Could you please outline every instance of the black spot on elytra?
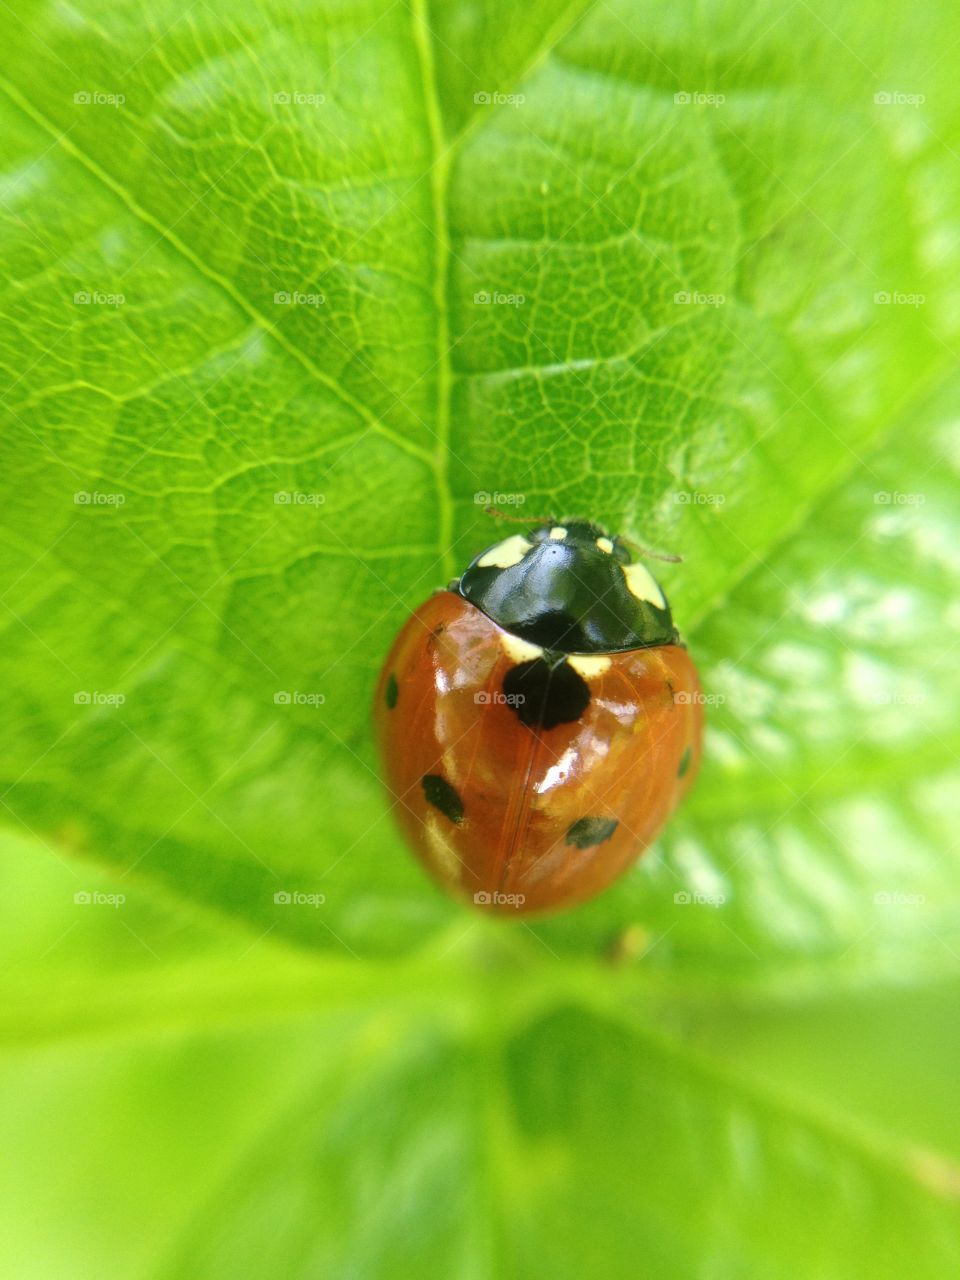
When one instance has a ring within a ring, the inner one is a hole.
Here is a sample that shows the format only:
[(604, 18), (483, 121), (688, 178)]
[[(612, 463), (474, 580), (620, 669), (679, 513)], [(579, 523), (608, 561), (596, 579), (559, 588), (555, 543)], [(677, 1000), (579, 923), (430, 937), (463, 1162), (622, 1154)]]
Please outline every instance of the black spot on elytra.
[(579, 820), (571, 825), (566, 834), (566, 843), (584, 849), (597, 845), (607, 840), (612, 836), (618, 825), (618, 820), (605, 818), (595, 818), (587, 817)]
[(462, 821), (464, 816), (464, 805), (457, 791), (446, 779), (439, 775), (425, 775), (422, 780), (422, 786), (426, 800), (452, 822), (459, 825)]
[(551, 667), (542, 657), (518, 664), (509, 670), (503, 680), (503, 691), (507, 698), (507, 705), (513, 709), (522, 723), (531, 728), (551, 729), (559, 724), (578, 721), (590, 702), (590, 690), (585, 680), (565, 661)]
[(391, 673), (387, 681), (385, 689), (385, 698), (386, 706), (391, 710), (396, 706), (398, 698), (398, 683), (395, 674)]
[(692, 749), (688, 746), (684, 751), (679, 763), (677, 774), (678, 778), (683, 778), (689, 768), (692, 757)]

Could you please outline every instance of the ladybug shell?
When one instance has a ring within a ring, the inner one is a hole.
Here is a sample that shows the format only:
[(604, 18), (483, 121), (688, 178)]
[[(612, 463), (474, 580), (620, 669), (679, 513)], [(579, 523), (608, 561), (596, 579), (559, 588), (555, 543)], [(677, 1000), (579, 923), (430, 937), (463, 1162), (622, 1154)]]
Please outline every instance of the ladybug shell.
[(684, 647), (672, 644), (591, 656), (567, 655), (552, 669), (530, 657), (540, 651), (511, 635), (455, 592), (439, 592), (417, 609), (399, 634), (382, 670), (374, 711), (385, 777), (399, 821), (415, 852), (436, 881), (454, 895), (489, 910), (528, 914), (567, 907), (596, 895), (624, 872), (653, 840), (692, 783), (701, 758), (702, 710), (697, 673)]

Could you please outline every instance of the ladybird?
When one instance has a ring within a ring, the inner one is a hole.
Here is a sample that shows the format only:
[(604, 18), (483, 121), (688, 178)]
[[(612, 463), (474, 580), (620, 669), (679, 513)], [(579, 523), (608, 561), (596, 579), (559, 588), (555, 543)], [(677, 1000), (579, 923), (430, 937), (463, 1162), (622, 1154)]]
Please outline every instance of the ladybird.
[(388, 655), (376, 691), (375, 718), (385, 780), (403, 831), (420, 860), (439, 884), (460, 899), (501, 913), (544, 913), (589, 900), (622, 874), (654, 839), (694, 781), (701, 755), (702, 701), (696, 669), (674, 626), (668, 602), (652, 574), (619, 536), (609, 536), (599, 524), (573, 520), (545, 523), (497, 542), (474, 559), (459, 579), (424, 602), (403, 626)]

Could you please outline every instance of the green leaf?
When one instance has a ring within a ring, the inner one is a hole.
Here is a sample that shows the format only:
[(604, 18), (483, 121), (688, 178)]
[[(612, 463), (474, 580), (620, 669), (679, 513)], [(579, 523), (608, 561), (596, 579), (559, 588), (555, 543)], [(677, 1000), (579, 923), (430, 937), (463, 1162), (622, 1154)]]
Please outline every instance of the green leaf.
[[(874, 104), (884, 65), (871, 72), (813, 12), (752, 37), (720, 6), (689, 51), (656, 52), (674, 37), (640, 9), (511, 21), (497, 57), (502, 77), (460, 82), (457, 38), (487, 44), (481, 30), (431, 39), (424, 9), (358, 7), (285, 25), (253, 12), (237, 30), (216, 7), (143, 26), (132, 6), (101, 42), (90, 19), (67, 22), (36, 11), (6, 53), (10, 276), (6, 404), (16, 430), (7, 511), (17, 530), (6, 573), (15, 590), (11, 673), (19, 705), (3, 764), (16, 817), (57, 837), (69, 811), (69, 842), (161, 878), (179, 892), (327, 946), (342, 937), (357, 953), (405, 947), (453, 913), (414, 873), (388, 824), (368, 744), (367, 705), (378, 662), (405, 612), (489, 537), (473, 494), (511, 492), (529, 509), (583, 510), (687, 557), (669, 585), (706, 668), (738, 654), (710, 644), (725, 594), (813, 512), (819, 496), (856, 468), (941, 365), (956, 301), (947, 213), (922, 198), (948, 143), (909, 128), (911, 108)], [(273, 893), (291, 888), (327, 894), (329, 910), (303, 919), (274, 910)], [(929, 293), (926, 308), (873, 303), (879, 289)], [(805, 81), (780, 83), (799, 43), (806, 50)], [(122, 694), (123, 707), (74, 705), (81, 692)], [(701, 804), (729, 791), (717, 768), (699, 786)], [(691, 92), (725, 99), (718, 107), (673, 101)], [(525, 299), (520, 305), (474, 302), (478, 293)], [(126, 299), (75, 304), (75, 294)], [(78, 88), (61, 91), (65, 66)]]
[[(173, 939), (176, 916), (131, 895), (119, 906), (87, 904), (70, 928), (74, 971), (66, 982), (31, 991), (21, 974), (16, 995), (3, 1000), (6, 1053), (0, 1119), (6, 1145), (19, 1155), (0, 1172), (0, 1232), (20, 1274), (49, 1274), (69, 1238), (71, 1276), (424, 1275), (635, 1275), (638, 1262), (660, 1276), (697, 1276), (713, 1263), (743, 1277), (831, 1275), (948, 1276), (960, 1260), (956, 1202), (960, 1155), (951, 1052), (943, 1028), (956, 1028), (956, 986), (921, 997), (818, 1001), (789, 1009), (727, 1004), (654, 1014), (622, 971), (534, 966), (494, 945), (433, 955), (403, 967), (288, 954), (266, 942), (240, 953), (241, 938)], [(55, 911), (68, 915), (73, 870), (42, 850), (12, 847), (4, 855), (47, 891), (35, 928), (56, 932)], [(60, 1227), (38, 1237), (32, 1223), (38, 1204)], [(109, 894), (116, 885), (87, 876), (88, 891)], [(49, 1168), (51, 1149), (71, 1156)]]
[[(960, 29), (944, 4), (658, 5), (355, 0), (59, 5), (28, 0), (0, 15), (0, 378), (4, 732), (0, 740), (5, 857), (0, 931), (9, 1085), (29, 1097), (6, 1117), (19, 1159), (0, 1222), (29, 1275), (61, 1272), (69, 1250), (76, 1275), (564, 1275), (938, 1277), (957, 1270), (957, 1139), (911, 1099), (892, 1136), (884, 1119), (905, 1080), (882, 1027), (909, 1027), (933, 1064), (945, 1062), (957, 1021), (945, 996), (927, 1025), (905, 1017), (913, 993), (960, 978), (956, 843), (959, 383), (952, 373), (960, 327), (960, 117), (950, 53)], [(685, 560), (662, 575), (711, 702), (705, 766), (690, 800), (661, 842), (618, 887), (579, 911), (528, 926), (479, 920), (428, 885), (393, 831), (369, 737), (370, 692), (388, 643), (410, 610), (497, 534), (481, 510), (489, 498), (526, 516), (576, 511)], [(32, 1192), (62, 1229), (27, 1241)], [(80, 1189), (43, 1169), (52, 1149), (72, 1153)], [(844, 1027), (842, 1014), (877, 989), (880, 1008)], [(841, 1086), (868, 1022), (869, 1060)]]

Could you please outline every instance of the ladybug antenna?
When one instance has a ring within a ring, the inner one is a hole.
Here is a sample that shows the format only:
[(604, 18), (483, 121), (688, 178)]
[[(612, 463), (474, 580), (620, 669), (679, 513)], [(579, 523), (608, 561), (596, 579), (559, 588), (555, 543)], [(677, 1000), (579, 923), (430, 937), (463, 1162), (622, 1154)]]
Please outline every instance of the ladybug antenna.
[(484, 509), (484, 513), (492, 517), (508, 522), (529, 525), (556, 523), (556, 518), (551, 515), (541, 517), (516, 515), (505, 512), (495, 507), (487, 505)]
[(621, 537), (618, 540), (630, 549), (629, 550), (638, 556), (644, 558), (652, 558), (663, 562), (672, 563), (682, 563), (683, 559), (681, 556), (677, 555), (659, 552), (646, 548), (640, 546), (631, 540)]

